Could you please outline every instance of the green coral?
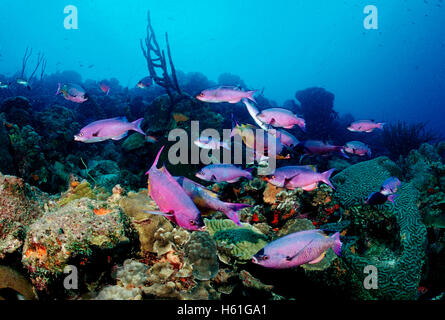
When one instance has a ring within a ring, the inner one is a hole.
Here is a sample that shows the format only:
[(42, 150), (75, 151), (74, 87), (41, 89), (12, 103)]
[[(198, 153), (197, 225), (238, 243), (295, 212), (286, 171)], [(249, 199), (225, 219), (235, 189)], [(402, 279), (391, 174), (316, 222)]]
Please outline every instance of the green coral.
[[(366, 275), (363, 271), (366, 265), (376, 265), (378, 272), (378, 289), (367, 292), (363, 292), (363, 296), (370, 296), (380, 299), (415, 299), (417, 295), (417, 289), (420, 281), (426, 241), (426, 229), (422, 221), (417, 205), (419, 194), (412, 183), (403, 183), (397, 194), (399, 195), (394, 204), (389, 201), (376, 209), (383, 215), (387, 217), (394, 217), (399, 231), (392, 239), (397, 250), (392, 252), (377, 239), (371, 239), (369, 251), (361, 254), (351, 250), (352, 244), (345, 245), (342, 251), (345, 260), (359, 281), (363, 282)], [(354, 165), (334, 177), (337, 188), (336, 196), (343, 207), (349, 208), (351, 213), (370, 209), (362, 206), (364, 198), (374, 191), (378, 191), (382, 183), (386, 178), (396, 175), (399, 171), (396, 165), (386, 157), (381, 157)], [(379, 224), (369, 214), (368, 223), (374, 222), (378, 226)], [(357, 230), (357, 236), (361, 235)]]
[(216, 240), (218, 248), (218, 255), (221, 261), (229, 264), (233, 261), (239, 263), (245, 263), (251, 259), (254, 254), (267, 245), (268, 238), (256, 228), (248, 224), (243, 224), (243, 226), (239, 227), (232, 221), (228, 219), (222, 220), (212, 220), (204, 219), (207, 230), (214, 239)]
[(372, 160), (359, 163), (349, 167), (333, 177), (331, 180), (334, 184), (336, 188), (336, 198), (340, 199), (341, 203), (346, 207), (362, 204), (364, 199), (366, 199), (371, 192), (379, 191), (382, 184), (388, 177), (392, 176), (401, 177), (401, 171), (398, 166), (387, 157), (379, 157)]
[(60, 199), (58, 203), (60, 207), (64, 206), (72, 201), (83, 198), (96, 199), (97, 197), (93, 190), (91, 188), (90, 184), (85, 180), (84, 180), (71, 192), (67, 195), (64, 198)]

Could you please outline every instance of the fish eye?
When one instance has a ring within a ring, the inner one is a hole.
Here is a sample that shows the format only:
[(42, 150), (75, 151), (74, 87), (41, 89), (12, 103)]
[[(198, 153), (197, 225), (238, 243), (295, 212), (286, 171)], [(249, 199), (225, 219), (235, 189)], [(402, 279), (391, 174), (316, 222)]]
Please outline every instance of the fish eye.
[(265, 255), (264, 255), (262, 259), (264, 260), (268, 260), (269, 258), (269, 256)]
[(189, 221), (191, 225), (195, 225), (195, 221), (193, 220), (191, 220)]
[(80, 137), (84, 135), (81, 131), (78, 135)]
[(201, 92), (199, 96), (202, 97), (205, 95), (202, 93)]

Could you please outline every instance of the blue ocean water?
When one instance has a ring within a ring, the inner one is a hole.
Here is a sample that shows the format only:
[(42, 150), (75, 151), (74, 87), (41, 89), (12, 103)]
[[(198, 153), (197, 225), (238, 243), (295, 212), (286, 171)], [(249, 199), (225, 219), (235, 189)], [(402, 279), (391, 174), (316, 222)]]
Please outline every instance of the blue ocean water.
[[(205, 0), (151, 1), (82, 0), (72, 1), (47, 0), (38, 2), (23, 0), (3, 0), (0, 4), (0, 68), (4, 74), (14, 74), (20, 67), (22, 54), (27, 46), (43, 51), (48, 59), (47, 73), (68, 69), (77, 71), (86, 79), (117, 78), (124, 85), (133, 84), (146, 74), (146, 65), (139, 48), (139, 39), (144, 37), (147, 9), (151, 10), (153, 23), (160, 35), (168, 31), (177, 69), (188, 72), (199, 71), (214, 81), (223, 71), (239, 75), (251, 88), (262, 89), (267, 97), (280, 103), (293, 98), (296, 90), (319, 85), (336, 94), (335, 109), (344, 113), (349, 112), (356, 118), (369, 118), (387, 121), (399, 119), (411, 121), (429, 121), (432, 127), (443, 131), (445, 48), (445, 9), (441, 0), (416, 1), (408, 0), (376, 1), (280, 1), (276, 4), (265, 0), (230, 0), (209, 2)], [(74, 4), (78, 10), (78, 30), (64, 29), (64, 7)], [(363, 23), (366, 16), (363, 11), (367, 5), (375, 5), (378, 10), (378, 29), (365, 30)], [(163, 37), (159, 36), (159, 42), (163, 44)], [(93, 63), (95, 68), (86, 68)]]

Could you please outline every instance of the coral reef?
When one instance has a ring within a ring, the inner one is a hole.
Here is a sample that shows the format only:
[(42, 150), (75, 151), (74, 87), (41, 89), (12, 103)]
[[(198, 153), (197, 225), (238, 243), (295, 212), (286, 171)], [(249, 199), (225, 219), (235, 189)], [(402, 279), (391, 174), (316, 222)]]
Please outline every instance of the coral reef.
[[(32, 286), (26, 278), (18, 272), (9, 267), (0, 265), (0, 290), (5, 289), (10, 289), (22, 296), (24, 300), (32, 300), (36, 299), (36, 295)], [(0, 293), (0, 300), (2, 300), (2, 297)]]
[(229, 265), (236, 263), (245, 263), (249, 261), (255, 253), (256, 253), (267, 244), (268, 238), (256, 228), (248, 224), (243, 224), (243, 227), (238, 227), (233, 221), (228, 219), (220, 220), (212, 220), (204, 219), (207, 230), (216, 241), (218, 249), (218, 256), (221, 261)]
[[(397, 243), (395, 251), (391, 250), (376, 237), (365, 239), (368, 248), (359, 253), (351, 243), (344, 247), (342, 251), (345, 260), (360, 279), (364, 280), (363, 268), (368, 265), (375, 265), (378, 270), (378, 289), (366, 294), (371, 294), (374, 298), (391, 299), (412, 299), (416, 298), (418, 288), (425, 256), (424, 251), (426, 243), (426, 230), (417, 206), (418, 192), (411, 183), (403, 183), (399, 191), (399, 196), (394, 204), (388, 202), (379, 208), (379, 215), (394, 217), (398, 230), (392, 241)], [(384, 180), (400, 171), (395, 163), (384, 157), (383, 157), (353, 165), (334, 177), (334, 182), (337, 187), (336, 196), (343, 207), (351, 209), (349, 215), (358, 214), (363, 208), (363, 199), (372, 192), (379, 189)], [(366, 214), (363, 218), (368, 220), (370, 224), (376, 224), (380, 231), (379, 221), (372, 220), (375, 216)], [(360, 237), (367, 227), (359, 222), (355, 234)]]
[(117, 254), (117, 247), (130, 243), (130, 231), (128, 222), (118, 208), (107, 209), (107, 203), (86, 198), (71, 201), (62, 207), (51, 210), (32, 223), (29, 227), (24, 244), (22, 260), (23, 264), (29, 271), (34, 285), (38, 290), (43, 290), (59, 276), (70, 262), (76, 260), (81, 266), (93, 263), (101, 250), (112, 250)]
[(218, 274), (219, 268), (216, 243), (207, 232), (194, 232), (186, 245), (184, 249), (186, 261), (193, 266), (193, 275), (195, 279), (202, 280), (209, 280), (213, 278)]
[(49, 200), (49, 196), (36, 188), (30, 186), (21, 179), (13, 176), (5, 176), (0, 173), (0, 259), (4, 258), (6, 254), (14, 252), (22, 246), (25, 236), (26, 227), (42, 216)]

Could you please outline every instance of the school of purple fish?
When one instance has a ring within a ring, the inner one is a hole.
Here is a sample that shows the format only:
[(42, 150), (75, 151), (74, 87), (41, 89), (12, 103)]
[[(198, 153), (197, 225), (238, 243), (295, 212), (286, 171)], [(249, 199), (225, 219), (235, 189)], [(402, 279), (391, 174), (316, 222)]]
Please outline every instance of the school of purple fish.
[[(224, 86), (204, 90), (196, 96), (197, 100), (210, 103), (243, 103), (255, 123), (267, 133), (263, 150), (257, 150), (257, 142), (250, 129), (259, 129), (251, 124), (240, 124), (235, 121), (231, 136), (240, 135), (246, 147), (254, 150), (255, 155), (265, 158), (270, 157), (287, 160), (289, 156), (280, 155), (285, 148), (297, 150), (305, 156), (326, 156), (336, 153), (348, 159), (348, 154), (371, 157), (371, 149), (365, 144), (359, 141), (351, 141), (342, 146), (332, 145), (323, 141), (311, 140), (301, 141), (285, 130), (299, 127), (302, 131), (306, 131), (306, 121), (289, 110), (281, 108), (271, 108), (260, 110), (256, 107), (255, 91), (245, 91), (238, 86)], [(206, 229), (200, 212), (209, 211), (221, 211), (238, 226), (242, 226), (237, 211), (252, 205), (237, 203), (222, 202), (216, 194), (200, 184), (184, 177), (173, 177), (164, 166), (159, 169), (157, 165), (164, 146), (159, 151), (151, 167), (147, 172), (148, 178), (148, 192), (159, 208), (159, 211), (144, 211), (149, 214), (162, 215), (184, 229), (199, 231)], [(340, 257), (342, 245), (338, 231), (329, 237), (324, 231), (315, 229), (297, 232), (287, 235), (269, 243), (252, 257), (252, 262), (267, 268), (279, 269), (296, 267), (307, 263), (313, 264), (321, 261), (330, 247)], [(331, 169), (325, 172), (317, 172), (316, 166), (306, 165), (296, 165), (277, 168), (273, 173), (262, 178), (274, 186), (291, 190), (299, 188), (305, 191), (311, 191), (317, 188), (320, 182), (335, 189), (329, 178), (336, 169)], [(147, 136), (141, 128), (143, 118), (130, 123), (123, 117), (95, 121), (82, 128), (78, 134), (74, 136), (74, 140), (85, 143), (93, 143), (108, 140), (119, 140), (127, 136), (129, 131), (134, 131), (146, 136), (146, 141), (155, 142), (155, 138)], [(230, 164), (210, 164), (200, 169), (195, 176), (200, 179), (209, 182), (235, 183), (242, 179), (252, 179), (251, 170)], [(384, 182), (380, 188), (364, 199), (364, 203), (373, 206), (395, 201), (401, 182), (394, 176)], [(86, 92), (80, 85), (69, 84), (59, 84), (56, 95), (62, 94), (64, 98), (75, 103), (82, 103), (88, 100)], [(221, 148), (230, 149), (230, 141), (220, 141), (204, 135), (192, 142), (200, 148), (216, 150)], [(372, 132), (376, 129), (382, 129), (384, 124), (368, 120), (362, 120), (351, 123), (347, 129), (352, 132)], [(145, 77), (135, 85), (142, 90), (154, 85), (152, 77)], [(107, 96), (111, 87), (101, 82), (100, 88)], [(272, 141), (275, 147), (271, 148)]]

